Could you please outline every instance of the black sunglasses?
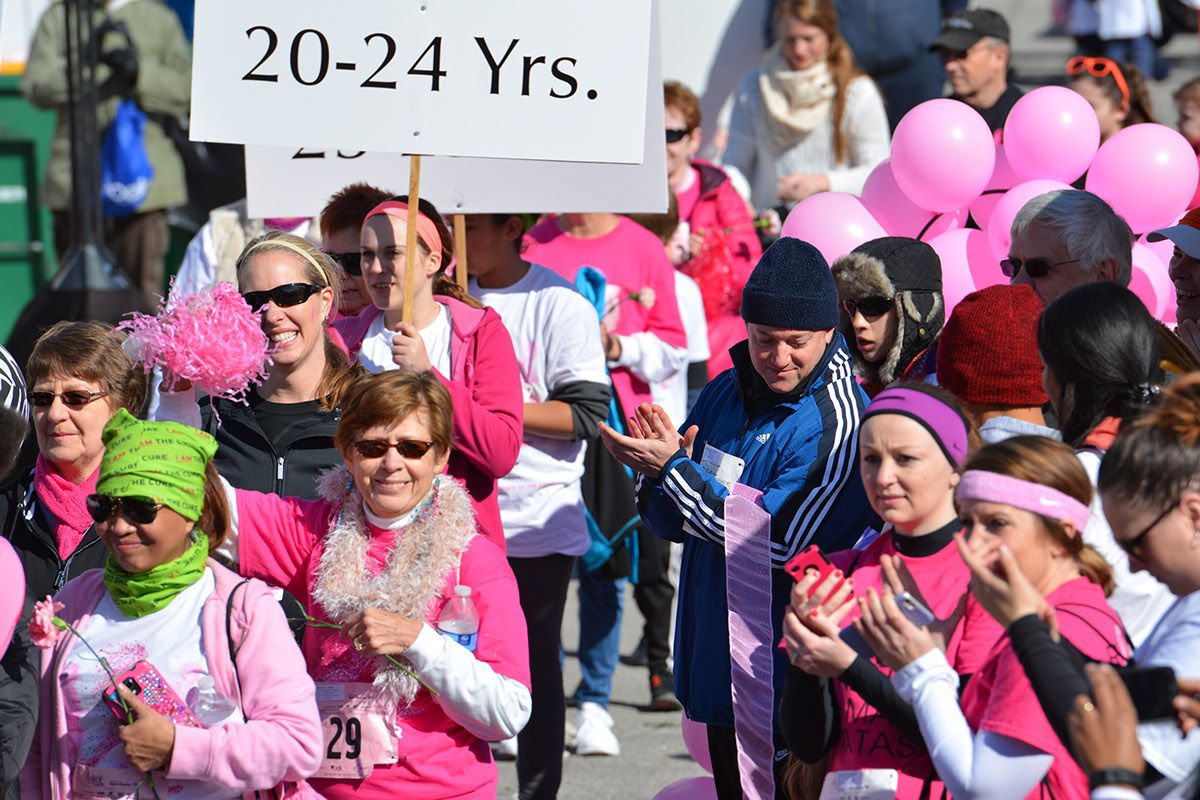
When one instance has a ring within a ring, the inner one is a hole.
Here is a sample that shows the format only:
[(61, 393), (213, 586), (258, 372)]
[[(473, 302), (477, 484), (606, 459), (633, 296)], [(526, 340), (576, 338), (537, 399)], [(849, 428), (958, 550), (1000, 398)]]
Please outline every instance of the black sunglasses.
[(1138, 558), (1137, 552), (1140, 547), (1142, 539), (1164, 520), (1180, 503), (1180, 501), (1176, 501), (1158, 515), (1158, 517), (1139, 533), (1131, 539), (1123, 541), (1118, 539), (1113, 538), (1119, 546), (1129, 555)]
[(361, 276), (362, 272), (361, 259), (361, 252), (355, 252), (337, 253), (329, 251), (323, 251), (329, 256), (338, 263), (341, 268), (348, 274), (354, 276)]
[(278, 286), (266, 291), (243, 292), (243, 297), (250, 306), (252, 310), (256, 311), (265, 306), (269, 300), (274, 302), (278, 307), (290, 307), (306, 302), (312, 295), (321, 291), (323, 287), (317, 285), (304, 283), (294, 283)]
[(894, 298), (887, 298), (880, 296), (873, 296), (856, 300), (843, 300), (843, 306), (848, 316), (853, 318), (856, 312), (861, 312), (866, 318), (878, 318), (894, 307)]
[(1000, 261), (1001, 270), (1006, 277), (1013, 278), (1024, 268), (1030, 278), (1036, 279), (1045, 277), (1051, 267), (1078, 262), (1082, 259), (1074, 259), (1052, 263), (1044, 258), (1036, 258), (1025, 260), (1010, 258)]
[(87, 497), (86, 504), (89, 515), (98, 523), (107, 520), (116, 512), (121, 512), (133, 522), (139, 524), (151, 524), (155, 519), (158, 511), (165, 504), (157, 504), (147, 498), (125, 497), (116, 497), (108, 495), (92, 494)]
[(671, 129), (669, 128), (665, 130), (666, 140), (667, 143), (676, 143), (680, 141), (690, 134), (693, 129), (691, 128), (679, 129)]
[(45, 391), (36, 391), (28, 393), (28, 399), (32, 407), (47, 407), (51, 405), (56, 397), (60, 397), (65, 405), (72, 407), (81, 407), (87, 405), (97, 398), (106, 396), (109, 392), (89, 392), (81, 390), (73, 390), (60, 393), (56, 393)]
[(390, 448), (395, 448), (401, 457), (406, 459), (415, 460), (422, 458), (434, 444), (432, 442), (412, 439), (406, 439), (393, 443), (383, 440), (360, 440), (353, 443), (359, 454), (367, 458), (382, 458)]

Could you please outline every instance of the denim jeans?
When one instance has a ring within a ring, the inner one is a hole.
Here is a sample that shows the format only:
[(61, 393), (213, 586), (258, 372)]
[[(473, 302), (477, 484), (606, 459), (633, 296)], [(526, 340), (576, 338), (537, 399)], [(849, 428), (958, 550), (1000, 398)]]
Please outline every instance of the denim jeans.
[(1104, 56), (1115, 61), (1121, 61), (1131, 63), (1143, 72), (1144, 78), (1148, 81), (1155, 76), (1155, 64), (1156, 50), (1152, 38), (1147, 34), (1136, 38), (1103, 40), (1102, 45)]
[(581, 683), (576, 692), (578, 703), (595, 702), (607, 708), (611, 691), (612, 677), (619, 660), (619, 641), (623, 607), (623, 579), (612, 580), (601, 577), (597, 572), (590, 572), (582, 568), (581, 562), (577, 561), (576, 571), (579, 581), (580, 628), (578, 654), (582, 675)]

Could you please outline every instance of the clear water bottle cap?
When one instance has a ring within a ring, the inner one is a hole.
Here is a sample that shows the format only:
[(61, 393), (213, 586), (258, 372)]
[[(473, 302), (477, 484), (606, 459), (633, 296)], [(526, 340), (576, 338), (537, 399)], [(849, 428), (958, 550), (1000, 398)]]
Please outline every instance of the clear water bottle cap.
[(206, 674), (199, 677), (196, 686), (199, 691), (209, 691), (214, 689), (215, 683), (214, 678), (210, 675)]
[(464, 585), (455, 585), (454, 592), (457, 597), (469, 597), (471, 594), (471, 587)]

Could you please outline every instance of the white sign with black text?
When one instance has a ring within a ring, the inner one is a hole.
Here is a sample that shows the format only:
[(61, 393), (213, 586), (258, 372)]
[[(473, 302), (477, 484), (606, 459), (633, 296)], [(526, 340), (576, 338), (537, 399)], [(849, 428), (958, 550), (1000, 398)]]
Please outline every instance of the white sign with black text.
[(503, 0), (251, 0), (206, 0), (196, 4), (190, 134), (194, 140), (442, 155), (634, 164), (642, 162), (650, 0)]
[[(421, 194), (445, 213), (596, 212), (665, 213), (668, 205), (663, 117), (660, 32), (657, 7), (651, 18), (644, 132), (644, 164), (613, 164), (431, 156), (422, 159)], [(316, 215), (334, 193), (351, 183), (364, 182), (401, 194), (408, 192), (409, 157), (393, 153), (295, 147), (282, 147), (246, 146), (246, 170), (248, 213), (254, 217), (307, 217)]]

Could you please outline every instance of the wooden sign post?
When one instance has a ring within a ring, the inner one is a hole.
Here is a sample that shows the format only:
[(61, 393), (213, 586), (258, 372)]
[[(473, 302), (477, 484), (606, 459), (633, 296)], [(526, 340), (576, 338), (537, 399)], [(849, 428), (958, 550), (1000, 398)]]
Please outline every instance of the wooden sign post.
[(456, 213), (453, 218), (455, 242), (455, 277), (459, 286), (466, 292), (468, 280), (466, 244), (465, 215), (461, 213)]
[(412, 310), (416, 264), (417, 242), (417, 223), (419, 212), (420, 173), (421, 165), (421, 155), (415, 154), (410, 157), (410, 168), (408, 201), (409, 211), (407, 220), (406, 235), (405, 268), (402, 321), (411, 323), (414, 319)]

